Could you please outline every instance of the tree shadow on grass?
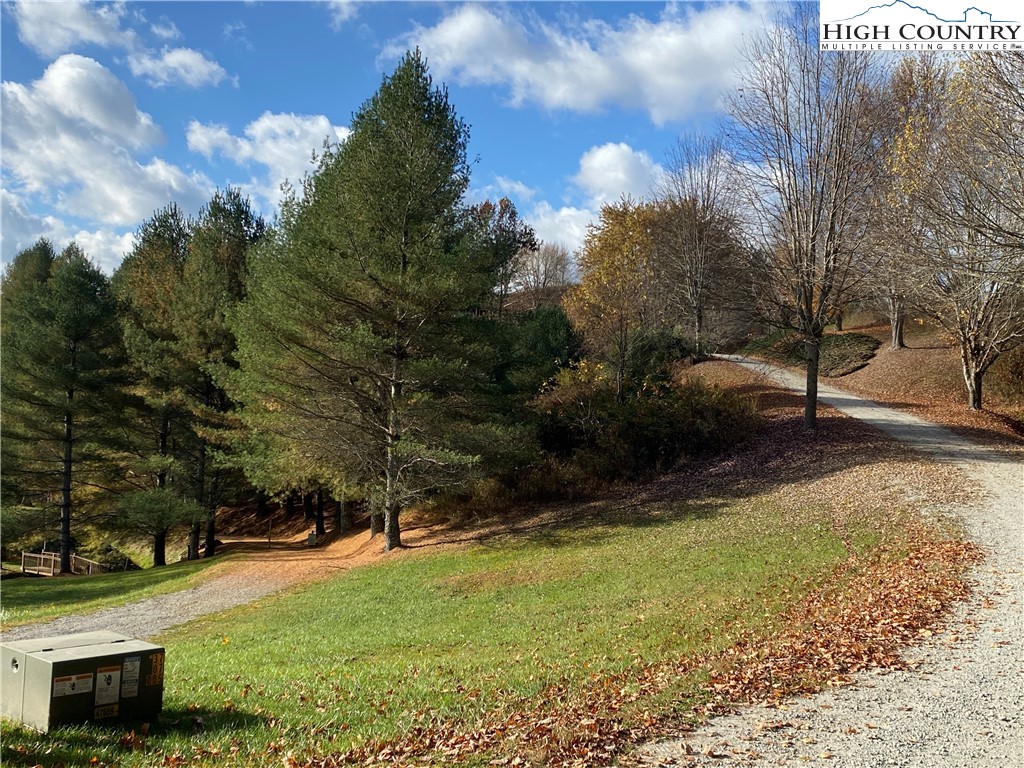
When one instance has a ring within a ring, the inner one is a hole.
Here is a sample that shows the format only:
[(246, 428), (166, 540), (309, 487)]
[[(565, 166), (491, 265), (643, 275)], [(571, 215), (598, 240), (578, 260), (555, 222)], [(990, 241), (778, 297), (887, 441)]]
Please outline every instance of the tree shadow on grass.
[[(589, 501), (528, 506), (512, 516), (502, 516), (499, 526), (483, 524), (458, 530), (456, 541), (502, 547), (519, 540), (551, 547), (598, 542), (623, 527), (652, 529), (685, 519), (710, 520), (720, 516), (732, 502), (754, 497), (790, 485), (807, 485), (853, 468), (884, 463), (896, 466), (917, 461), (919, 457), (874, 427), (844, 415), (822, 403), (819, 408), (816, 430), (808, 431), (803, 428), (804, 395), (767, 385), (743, 384), (730, 389), (755, 400), (762, 419), (760, 430), (746, 441), (718, 455), (695, 458), (657, 478), (613, 491)], [(973, 458), (997, 461), (999, 456), (980, 450)], [(909, 426), (909, 431), (920, 430), (917, 439), (927, 439), (929, 428)]]

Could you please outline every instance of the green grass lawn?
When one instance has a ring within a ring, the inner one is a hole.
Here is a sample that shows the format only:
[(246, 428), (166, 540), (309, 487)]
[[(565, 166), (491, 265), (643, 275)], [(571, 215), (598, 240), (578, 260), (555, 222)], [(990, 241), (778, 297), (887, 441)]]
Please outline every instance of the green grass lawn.
[(214, 561), (203, 560), (172, 564), (158, 568), (86, 577), (27, 577), (5, 580), (0, 587), (0, 607), (3, 613), (3, 626), (9, 627), (32, 622), (44, 621), (73, 613), (87, 613), (160, 594), (181, 590), (195, 585), (205, 570), (215, 562), (224, 562), (220, 559)]
[[(848, 332), (840, 334), (827, 334), (822, 339), (819, 363), (819, 373), (824, 376), (833, 377), (842, 376), (862, 368), (874, 355), (881, 343), (874, 337), (862, 333)], [(802, 337), (792, 331), (777, 331), (771, 334), (752, 341), (741, 350), (741, 354), (757, 357), (789, 366), (802, 367), (806, 364), (806, 354)]]
[[(701, 696), (701, 674), (674, 678), (655, 693), (641, 693), (630, 681), (655, 661), (713, 653), (728, 647), (744, 630), (771, 633), (788, 607), (830, 576), (852, 547), (866, 549), (890, 523), (879, 519), (846, 529), (846, 547), (823, 512), (758, 499), (741, 501), (665, 502), (616, 510), (603, 523), (547, 528), (524, 538), (498, 540), (460, 550), (409, 553), (175, 631), (161, 638), (167, 649), (164, 713), (140, 749), (122, 742), (127, 727), (75, 726), (43, 736), (3, 723), (3, 765), (113, 765), (124, 766), (209, 765), (280, 766), (288, 752), (299, 758), (344, 751), (367, 740), (402, 736), (417, 724), (447, 722), (466, 728), (501, 711), (567, 706), (603, 680), (620, 679), (628, 705), (614, 713), (625, 725), (692, 705)], [(463, 765), (485, 765), (502, 753), (482, 749)], [(548, 702), (555, 684), (561, 698)]]

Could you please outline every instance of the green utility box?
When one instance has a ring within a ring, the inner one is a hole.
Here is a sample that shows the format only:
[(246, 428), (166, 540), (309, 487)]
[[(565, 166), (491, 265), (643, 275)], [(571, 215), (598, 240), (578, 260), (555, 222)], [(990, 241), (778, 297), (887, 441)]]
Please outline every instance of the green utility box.
[(154, 644), (103, 631), (11, 642), (0, 644), (0, 700), (3, 715), (44, 733), (57, 726), (92, 721), (144, 720), (157, 717), (162, 707), (165, 649)]

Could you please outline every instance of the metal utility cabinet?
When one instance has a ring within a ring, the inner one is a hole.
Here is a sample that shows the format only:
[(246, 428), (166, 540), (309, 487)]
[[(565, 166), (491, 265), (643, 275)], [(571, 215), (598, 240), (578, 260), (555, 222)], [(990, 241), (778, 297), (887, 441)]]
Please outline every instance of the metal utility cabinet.
[(142, 720), (156, 717), (162, 709), (164, 667), (164, 648), (153, 644), (104, 631), (83, 633), (0, 644), (0, 700), (3, 715), (44, 733), (59, 725), (96, 721)]

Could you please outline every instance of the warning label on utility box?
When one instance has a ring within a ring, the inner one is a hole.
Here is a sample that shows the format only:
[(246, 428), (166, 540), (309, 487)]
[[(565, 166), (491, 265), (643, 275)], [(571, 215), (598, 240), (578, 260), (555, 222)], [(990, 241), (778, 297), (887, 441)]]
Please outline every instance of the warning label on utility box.
[(120, 687), (121, 670), (121, 666), (110, 666), (98, 668), (96, 674), (96, 686), (95, 703), (98, 707), (100, 705), (117, 704)]
[(91, 692), (93, 677), (91, 673), (87, 674), (80, 674), (53, 678), (53, 698)]
[(125, 698), (134, 697), (138, 695), (139, 678), (141, 665), (141, 657), (126, 657), (123, 662), (120, 697)]

